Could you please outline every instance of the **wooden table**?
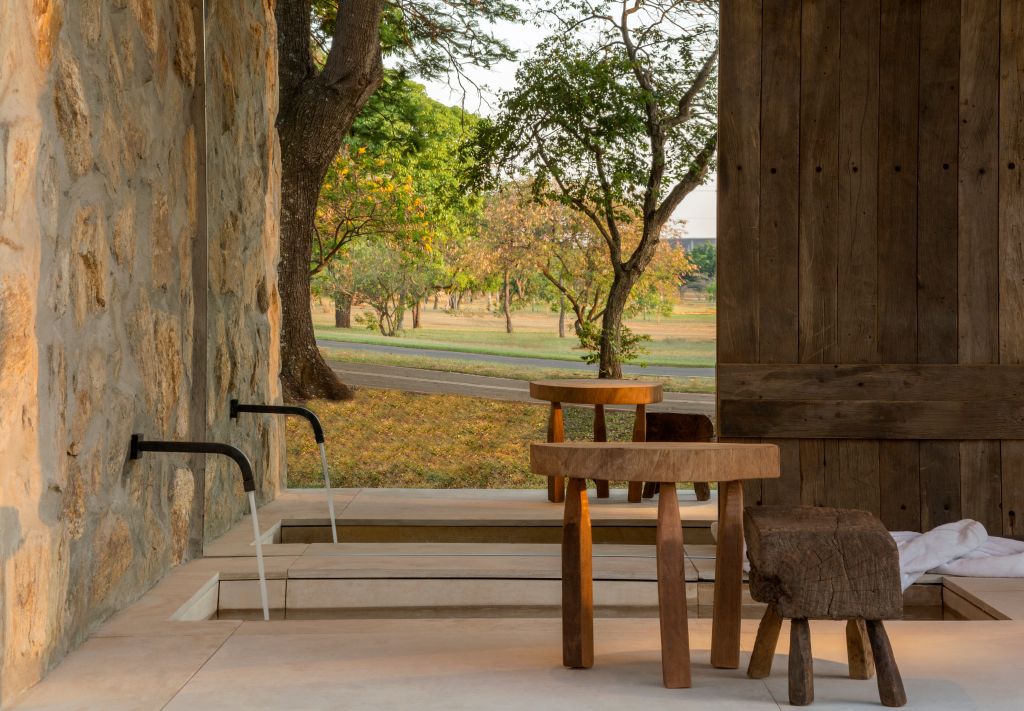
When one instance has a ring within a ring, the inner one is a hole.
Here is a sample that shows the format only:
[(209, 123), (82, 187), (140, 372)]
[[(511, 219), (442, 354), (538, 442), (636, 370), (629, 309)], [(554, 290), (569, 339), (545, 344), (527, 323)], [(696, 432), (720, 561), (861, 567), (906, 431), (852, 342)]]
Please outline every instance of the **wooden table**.
[[(632, 441), (641, 442), (646, 440), (646, 405), (662, 401), (662, 385), (657, 383), (606, 379), (563, 379), (530, 382), (530, 394), (533, 398), (549, 401), (551, 405), (548, 424), (547, 442), (558, 443), (564, 441), (564, 424), (562, 404), (575, 404), (594, 405), (594, 442), (603, 442), (607, 440), (604, 405), (636, 405)], [(560, 473), (548, 477), (548, 500), (554, 502), (563, 502), (565, 495), (564, 478)], [(643, 481), (631, 482), (628, 491), (628, 500), (635, 503), (641, 501)], [(595, 479), (598, 498), (609, 497), (608, 479)]]
[(531, 469), (536, 473), (551, 476), (559, 473), (569, 478), (563, 523), (562, 562), (563, 665), (573, 668), (590, 668), (593, 664), (593, 601), (591, 529), (586, 484), (587, 478), (658, 482), (660, 490), (656, 539), (658, 588), (664, 686), (670, 688), (685, 688), (691, 686), (682, 528), (675, 482), (719, 482), (719, 519), (714, 597), (711, 661), (716, 668), (737, 668), (739, 664), (743, 546), (743, 480), (779, 477), (779, 455), (777, 446), (766, 444), (613, 442), (609, 443), (570, 442), (531, 445)]

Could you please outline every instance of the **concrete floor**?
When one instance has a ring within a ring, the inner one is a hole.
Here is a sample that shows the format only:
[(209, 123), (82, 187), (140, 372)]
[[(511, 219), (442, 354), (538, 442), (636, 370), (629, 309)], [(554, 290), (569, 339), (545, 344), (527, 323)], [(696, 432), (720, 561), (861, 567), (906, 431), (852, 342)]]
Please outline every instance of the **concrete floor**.
[[(709, 667), (710, 620), (690, 618), (694, 687), (686, 690), (667, 690), (661, 687), (659, 622), (650, 617), (596, 619), (596, 667), (586, 671), (566, 670), (560, 664), (560, 625), (557, 618), (472, 617), (420, 619), (211, 620), (223, 584), (251, 580), (254, 563), (245, 520), (209, 548), (208, 557), (178, 567), (134, 605), (116, 615), (12, 708), (19, 710), (280, 709), (622, 709), (777, 709), (787, 705), (786, 666), (787, 633), (784, 629), (773, 675), (763, 682), (746, 679), (744, 670), (757, 622), (744, 620), (740, 670), (717, 670)], [(1024, 652), (1024, 620), (976, 622), (891, 622), (887, 626), (913, 709), (1024, 709), (1018, 666)], [(421, 492), (339, 492), (341, 514), (364, 494), (358, 517), (383, 513), (396, 518), (450, 515), (458, 499), (460, 516), (479, 520), (504, 507), (554, 516), (560, 507), (535, 501), (522, 494), (470, 492), (447, 498)], [(844, 625), (812, 622), (817, 708), (856, 709), (879, 706), (875, 683), (846, 679)], [(270, 583), (281, 586), (303, 558), (326, 570), (337, 566), (325, 558), (361, 554), (346, 547), (332, 552), (320, 544), (269, 544), (267, 566)], [(284, 519), (321, 516), (322, 500), (313, 492), (287, 492), (261, 511), (261, 526), (270, 542)], [(954, 579), (964, 596), (992, 591), (1011, 600), (1024, 599), (1019, 582)], [(420, 545), (402, 554), (437, 555), (436, 548)], [(630, 517), (647, 517), (648, 503), (629, 509)], [(693, 518), (703, 504), (684, 502), (681, 508)], [(624, 503), (602, 515), (622, 518)], [(631, 561), (642, 573), (649, 561)]]

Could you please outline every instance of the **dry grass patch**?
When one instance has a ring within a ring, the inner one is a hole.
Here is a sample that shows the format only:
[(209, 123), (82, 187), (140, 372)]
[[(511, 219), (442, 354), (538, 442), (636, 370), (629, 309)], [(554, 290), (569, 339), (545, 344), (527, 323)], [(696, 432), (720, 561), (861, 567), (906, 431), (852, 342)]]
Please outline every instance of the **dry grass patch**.
[[(528, 443), (546, 439), (547, 406), (450, 395), (428, 395), (386, 390), (359, 389), (353, 401), (338, 403), (315, 401), (308, 404), (324, 423), (332, 484), (337, 487), (427, 488), (544, 488), (547, 480), (529, 472)], [(305, 420), (288, 418), (288, 480), (291, 487), (322, 487), (319, 453)], [(593, 409), (568, 407), (566, 411), (566, 436), (571, 439), (589, 439), (592, 435)], [(633, 413), (609, 411), (607, 417), (609, 439), (630, 439)]]

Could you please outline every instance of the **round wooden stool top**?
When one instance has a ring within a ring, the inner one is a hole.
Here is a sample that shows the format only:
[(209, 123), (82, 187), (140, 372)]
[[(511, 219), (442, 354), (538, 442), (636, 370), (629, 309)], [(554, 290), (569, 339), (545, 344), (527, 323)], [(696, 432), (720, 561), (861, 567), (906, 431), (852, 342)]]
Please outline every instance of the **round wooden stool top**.
[(534, 473), (545, 475), (556, 473), (572, 478), (592, 478), (660, 482), (717, 482), (780, 477), (779, 448), (771, 444), (748, 443), (569, 442), (565, 443), (531, 443), (531, 468)]
[(534, 398), (551, 402), (575, 404), (606, 405), (643, 405), (660, 402), (662, 398), (662, 385), (658, 383), (626, 380), (600, 379), (559, 379), (559, 380), (530, 381), (530, 395)]

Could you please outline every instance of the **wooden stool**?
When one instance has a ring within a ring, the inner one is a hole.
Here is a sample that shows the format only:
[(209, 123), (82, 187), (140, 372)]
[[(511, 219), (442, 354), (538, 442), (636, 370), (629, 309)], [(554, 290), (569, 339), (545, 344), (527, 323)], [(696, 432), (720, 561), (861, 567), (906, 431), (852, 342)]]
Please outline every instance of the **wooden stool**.
[[(653, 442), (714, 442), (714, 426), (710, 418), (702, 414), (658, 412), (646, 412), (646, 440)], [(698, 501), (708, 501), (710, 497), (710, 484), (706, 482), (693, 482), (694, 490)], [(643, 498), (652, 498), (657, 490), (657, 482), (645, 482), (643, 489)]]
[(845, 620), (850, 678), (869, 679), (876, 671), (879, 694), (883, 705), (897, 707), (906, 704), (905, 691), (882, 620), (901, 618), (903, 606), (897, 547), (884, 525), (868, 512), (828, 508), (781, 506), (746, 507), (743, 518), (750, 565), (749, 585), (752, 598), (769, 606), (760, 624), (747, 673), (752, 678), (764, 678), (769, 675), (783, 617), (791, 619), (791, 642), (789, 660), (789, 698), (791, 705), (807, 705), (813, 702), (812, 660), (808, 619)]

